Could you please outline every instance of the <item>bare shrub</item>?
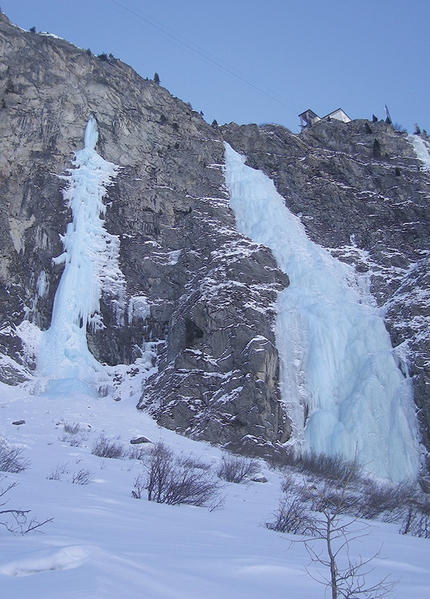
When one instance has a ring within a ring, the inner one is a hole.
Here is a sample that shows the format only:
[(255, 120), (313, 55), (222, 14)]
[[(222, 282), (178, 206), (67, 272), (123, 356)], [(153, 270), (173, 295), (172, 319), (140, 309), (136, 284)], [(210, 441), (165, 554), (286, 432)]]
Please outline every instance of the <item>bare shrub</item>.
[(281, 500), (278, 509), (274, 514), (276, 521), (265, 524), (268, 528), (282, 532), (294, 532), (294, 529), (303, 530), (307, 528), (306, 522), (301, 526), (295, 524), (295, 500), (298, 496), (303, 509), (303, 518), (306, 518), (306, 511), (321, 513), (325, 510), (335, 507), (339, 515), (367, 519), (379, 519), (386, 522), (396, 522), (400, 524), (400, 533), (426, 538), (430, 538), (430, 499), (415, 485), (405, 482), (399, 484), (363, 477), (361, 467), (355, 462), (346, 462), (339, 456), (331, 457), (323, 455), (317, 456), (313, 453), (300, 457), (293, 457), (290, 452), (287, 460), (291, 468), (303, 474), (312, 474), (306, 485), (297, 481), (290, 472), (281, 484), (281, 489), (288, 497)]
[(78, 435), (72, 435), (64, 433), (59, 439), (62, 442), (67, 443), (72, 447), (80, 447), (84, 439), (80, 434)]
[(50, 474), (46, 477), (49, 480), (59, 480), (61, 481), (63, 476), (68, 473), (67, 467), (67, 463), (62, 465), (58, 463), (57, 463), (56, 467), (52, 469)]
[[(406, 482), (397, 484), (386, 481), (362, 478), (355, 479), (355, 472), (353, 467), (350, 471), (351, 479), (337, 480), (317, 478), (308, 480), (306, 484), (298, 483), (291, 473), (286, 476), (281, 484), (282, 491), (287, 495), (286, 499), (281, 499), (278, 511), (274, 512), (275, 521), (267, 524), (268, 528), (282, 532), (294, 532), (294, 528), (300, 528), (294, 525), (294, 503), (289, 514), (290, 505), (296, 497), (300, 497), (300, 503), (303, 509), (303, 518), (306, 518), (306, 511), (320, 512), (327, 507), (336, 506), (340, 514), (354, 518), (373, 519), (379, 519), (386, 522), (396, 522), (400, 524), (400, 533), (426, 538), (430, 538), (430, 500), (417, 486)], [(306, 522), (301, 529), (306, 529)]]
[(71, 447), (80, 447), (83, 441), (87, 441), (88, 436), (85, 430), (83, 431), (80, 423), (70, 423), (64, 422), (63, 427), (64, 431), (62, 436), (58, 437), (60, 441), (68, 443)]
[(147, 483), (146, 478), (147, 477), (142, 474), (138, 474), (140, 475), (135, 479), (134, 486), (132, 492), (132, 496), (136, 499), (141, 499), (143, 494), (143, 491), (147, 489), (146, 488)]
[(148, 500), (166, 504), (165, 498), (173, 477), (174, 463), (174, 456), (173, 451), (169, 448), (160, 440), (153, 446), (148, 454), (147, 467), (148, 471), (148, 475), (146, 487), (148, 492)]
[[(315, 564), (322, 567), (324, 571), (315, 575), (307, 569), (307, 573), (315, 580), (325, 586), (329, 590), (332, 599), (349, 599), (363, 597), (367, 599), (380, 599), (391, 593), (397, 583), (387, 576), (373, 584), (367, 584), (366, 577), (373, 569), (370, 564), (379, 556), (379, 552), (367, 559), (359, 558), (355, 560), (350, 556), (350, 546), (370, 534), (369, 528), (357, 529), (355, 519), (349, 520), (344, 517), (342, 507), (343, 493), (339, 494), (337, 503), (321, 495), (321, 490), (317, 490), (314, 499), (314, 505), (318, 508), (317, 513), (313, 515), (311, 538), (303, 541), (311, 561)], [(342, 559), (346, 559), (346, 566), (341, 568), (340, 563)]]
[(399, 533), (403, 534), (410, 534), (410, 535), (428, 539), (430, 538), (430, 498), (425, 497), (423, 498), (419, 498), (414, 502), (410, 504), (404, 514)]
[(293, 477), (291, 473), (287, 474), (287, 476), (286, 474), (281, 482), (281, 488), (282, 492), (286, 493), (292, 489), (294, 490), (295, 487), (297, 483), (296, 482)]
[(102, 433), (95, 441), (92, 448), (91, 453), (99, 457), (117, 459), (121, 459), (125, 456), (126, 452), (122, 443), (112, 439), (109, 439)]
[(330, 593), (331, 599), (354, 599), (361, 597), (368, 599), (379, 599), (391, 592), (395, 585), (387, 576), (374, 584), (366, 584), (366, 577), (372, 569), (369, 566), (378, 553), (366, 560), (360, 558), (356, 560), (351, 558), (349, 546), (370, 533), (368, 528), (357, 528), (357, 518), (344, 517), (357, 499), (357, 490), (352, 481), (356, 473), (352, 468), (348, 477), (343, 480), (331, 481), (315, 479), (312, 484), (295, 484), (291, 477), (289, 484), (284, 486), (288, 493), (275, 514), (275, 521), (266, 525), (269, 529), (306, 535), (308, 538), (298, 541), (304, 544), (312, 563), (317, 566), (316, 574), (306, 570), (313, 579), (325, 586)]
[(362, 469), (356, 460), (350, 461), (345, 460), (341, 455), (330, 456), (323, 454), (318, 454), (312, 451), (297, 458), (296, 467), (299, 471), (309, 473), (325, 479), (337, 481), (348, 481), (348, 483), (354, 482), (360, 480), (362, 476)]
[(290, 448), (278, 454), (275, 454), (267, 458), (268, 466), (278, 470), (293, 469), (297, 472), (308, 474), (324, 479), (339, 481), (347, 480), (353, 482), (362, 480), (363, 474), (362, 468), (356, 459), (349, 461), (339, 454), (332, 456), (325, 454), (318, 454), (312, 451), (300, 454)]
[(18, 473), (24, 471), (29, 467), (30, 463), (28, 459), (22, 457), (23, 449), (18, 447), (11, 447), (4, 439), (0, 439), (0, 472)]
[(217, 472), (218, 476), (225, 481), (235, 483), (241, 483), (257, 474), (259, 470), (259, 464), (257, 460), (229, 454), (224, 454), (220, 465)]
[(85, 469), (82, 469), (77, 472), (73, 474), (71, 480), (69, 481), (75, 484), (82, 485), (86, 485), (92, 482), (93, 475), (90, 471)]
[(70, 423), (64, 422), (63, 426), (64, 428), (64, 432), (70, 435), (75, 435), (80, 432), (81, 428), (80, 424), (78, 423)]
[(144, 446), (140, 445), (135, 445), (130, 448), (128, 452), (128, 456), (130, 460), (134, 459), (139, 460), (143, 460), (147, 454), (148, 450), (148, 448)]
[[(361, 487), (357, 483), (346, 480), (325, 480), (319, 477), (310, 479), (305, 482), (298, 482), (292, 474), (287, 474), (281, 483), (281, 489), (287, 496), (294, 497), (298, 497), (304, 510), (319, 511), (321, 506), (316, 500), (322, 496), (326, 502), (332, 505), (341, 504), (342, 513), (357, 516), (360, 509), (361, 502), (363, 501)], [(350, 475), (353, 476), (353, 470)]]
[(181, 456), (183, 455), (177, 457), (179, 463), (186, 468), (192, 468), (199, 469), (207, 471), (211, 469), (211, 464), (205, 462), (199, 458), (192, 456)]
[(266, 528), (279, 532), (305, 535), (312, 533), (313, 520), (309, 513), (304, 510), (302, 501), (299, 495), (290, 495), (290, 496), (281, 500), (279, 504), (279, 508), (274, 513), (275, 521), (266, 523)]
[[(47, 519), (43, 521), (39, 521), (34, 517), (30, 517), (31, 510), (27, 510), (10, 508), (8, 509), (0, 509), (0, 526), (2, 526), (11, 533), (24, 535), (30, 532), (40, 532), (40, 528), (49, 522), (52, 522), (53, 518)], [(9, 484), (6, 488), (0, 488), (0, 508), (4, 507), (9, 501), (7, 494), (18, 485), (17, 481)]]
[[(217, 495), (219, 488), (218, 481), (214, 479), (210, 471), (196, 466), (193, 462), (174, 455), (173, 451), (160, 441), (149, 450), (146, 460), (147, 475), (145, 483), (148, 500), (171, 505), (186, 504), (198, 506), (209, 506)], [(142, 480), (138, 478), (136, 482), (133, 497), (142, 493)]]
[(270, 469), (283, 471), (292, 467), (296, 467), (298, 459), (297, 455), (293, 448), (289, 447), (281, 449), (283, 451), (275, 451), (264, 457), (265, 460)]
[(395, 484), (383, 481), (367, 480), (362, 488), (362, 499), (356, 513), (357, 516), (367, 519), (374, 519), (380, 517), (383, 521), (390, 522), (400, 521), (408, 510), (409, 506), (417, 501), (418, 497), (416, 489), (407, 483)]
[(430, 513), (423, 513), (420, 509), (415, 506), (410, 506), (410, 507), (403, 521), (399, 532), (402, 534), (408, 534), (423, 538), (430, 539)]

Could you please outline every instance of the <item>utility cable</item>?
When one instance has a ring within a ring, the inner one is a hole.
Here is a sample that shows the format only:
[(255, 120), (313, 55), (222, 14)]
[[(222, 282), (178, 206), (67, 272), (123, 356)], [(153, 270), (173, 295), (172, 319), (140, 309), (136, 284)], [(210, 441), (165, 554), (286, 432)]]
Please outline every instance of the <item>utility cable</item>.
[(206, 51), (170, 29), (140, 11), (117, 0), (110, 0), (110, 2), (125, 10), (136, 18), (145, 23), (163, 35), (181, 46), (201, 60), (214, 66), (247, 85), (262, 94), (292, 111), (296, 113), (298, 109), (287, 104), (282, 100), (255, 84), (236, 72), (230, 67), (223, 64), (221, 60), (212, 56)]

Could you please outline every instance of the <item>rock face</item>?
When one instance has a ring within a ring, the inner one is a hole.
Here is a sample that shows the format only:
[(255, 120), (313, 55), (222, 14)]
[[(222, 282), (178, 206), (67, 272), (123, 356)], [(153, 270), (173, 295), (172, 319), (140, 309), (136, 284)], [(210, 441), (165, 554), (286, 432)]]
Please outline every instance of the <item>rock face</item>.
[(290, 209), (301, 218), (310, 237), (339, 258), (370, 274), (372, 290), (386, 317), (387, 325), (404, 369), (407, 363), (415, 382), (415, 395), (423, 442), (430, 449), (428, 250), (430, 177), (416, 157), (408, 135), (396, 132), (390, 125), (359, 120), (350, 123), (322, 122), (296, 136), (279, 126), (209, 126), (197, 113), (154, 81), (144, 80), (118, 59), (95, 56), (53, 36), (21, 31), (0, 14), (0, 133), (2, 141), (0, 160), (0, 290), (2, 326), (0, 332), (0, 379), (13, 385), (28, 379), (35, 367), (35, 347), (31, 341), (35, 326), (44, 331), (50, 324), (53, 299), (62, 270), (51, 261), (63, 251), (60, 237), (72, 217), (61, 192), (74, 152), (81, 149), (86, 122), (94, 114), (99, 128), (98, 153), (120, 167), (107, 201), (106, 230), (120, 239), (120, 267), (127, 284), (124, 299), (105, 293), (100, 304), (105, 329), (87, 333), (88, 345), (97, 360), (112, 365), (133, 364), (149, 341), (158, 347), (158, 371), (148, 381), (137, 407), (150, 411), (161, 425), (200, 438), (240, 449), (285, 442), (290, 434), (288, 415), (284, 413), (279, 391), (279, 361), (273, 334), (277, 293), (288, 285), (288, 277), (279, 270), (270, 251), (238, 234), (223, 180), (224, 140), (248, 157), (248, 164), (271, 177)]
[(49, 327), (53, 300), (62, 270), (51, 261), (63, 251), (60, 238), (72, 216), (60, 193), (64, 183), (60, 177), (71, 167), (72, 152), (81, 148), (86, 122), (94, 114), (99, 127), (98, 153), (121, 167), (109, 193), (105, 228), (120, 239), (120, 266), (128, 286), (118, 319), (118, 298), (102, 297), (101, 311), (105, 328), (97, 333), (88, 332), (88, 345), (97, 359), (108, 364), (133, 363), (145, 342), (158, 342), (160, 354), (159, 374), (149, 381), (139, 406), (148, 408), (163, 425), (213, 441), (239, 443), (245, 434), (271, 441), (287, 439), (289, 422), (283, 413), (278, 390), (278, 358), (273, 331), (276, 294), (288, 284), (288, 278), (278, 269), (271, 252), (238, 234), (225, 190), (222, 170), (224, 146), (220, 132), (209, 126), (196, 112), (154, 82), (143, 80), (129, 67), (113, 57), (105, 61), (52, 36), (25, 32), (11, 25), (5, 16), (0, 14), (1, 60), (0, 86), (1, 180), (0, 268), (2, 303), (2, 380), (10, 383), (23, 381), (35, 365), (31, 345), (21, 346), (22, 328), (29, 320), (43, 330)]
[(430, 207), (430, 173), (417, 158), (409, 135), (394, 130), (389, 123), (357, 120), (347, 123), (333, 120), (329, 122), (320, 121), (297, 136), (278, 126), (269, 125), (264, 127), (227, 125), (222, 128), (223, 137), (239, 152), (246, 155), (249, 166), (260, 169), (273, 180), (289, 209), (300, 217), (310, 238), (330, 251), (335, 257), (354, 265), (357, 270), (369, 273), (372, 292), (382, 311), (401, 365), (414, 379), (415, 399), (422, 438), (426, 447), (430, 450), (430, 368), (429, 364), (430, 336), (429, 326), (430, 306), (429, 241)]

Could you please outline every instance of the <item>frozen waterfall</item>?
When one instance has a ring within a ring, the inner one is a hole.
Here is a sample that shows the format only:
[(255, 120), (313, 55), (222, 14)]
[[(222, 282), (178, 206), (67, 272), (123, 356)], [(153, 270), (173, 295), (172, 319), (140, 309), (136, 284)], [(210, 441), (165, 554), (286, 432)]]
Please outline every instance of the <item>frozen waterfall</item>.
[(422, 163), (424, 170), (430, 171), (430, 143), (418, 135), (414, 134), (408, 136), (409, 139), (414, 148), (415, 153), (417, 157)]
[(102, 367), (91, 354), (87, 346), (87, 325), (96, 329), (103, 326), (99, 312), (101, 293), (104, 288), (121, 299), (125, 282), (118, 263), (119, 239), (105, 231), (103, 217), (106, 210), (102, 200), (106, 192), (106, 188), (117, 174), (117, 167), (103, 159), (95, 150), (98, 137), (96, 121), (91, 116), (86, 127), (84, 138), (84, 148), (76, 153), (73, 167), (65, 178), (68, 183), (63, 195), (71, 209), (73, 219), (62, 238), (64, 253), (53, 261), (58, 264), (64, 263), (64, 268), (55, 297), (50, 328), (43, 333), (37, 361), (37, 373), (48, 380), (47, 390), (57, 391), (81, 390), (92, 393), (103, 376)]
[(404, 377), (396, 363), (389, 336), (366, 287), (357, 277), (353, 268), (333, 258), (326, 250), (309, 240), (299, 219), (289, 212), (271, 180), (262, 173), (245, 165), (245, 160), (226, 143), (225, 174), (231, 205), (235, 213), (238, 229), (253, 240), (271, 248), (280, 268), (290, 276), (290, 286), (279, 295), (276, 336), (281, 365), (281, 392), (293, 425), (292, 443), (300, 451), (312, 450), (330, 455), (341, 454), (348, 459), (358, 458), (367, 470), (379, 476), (399, 481), (415, 477), (420, 466), (411, 381)]

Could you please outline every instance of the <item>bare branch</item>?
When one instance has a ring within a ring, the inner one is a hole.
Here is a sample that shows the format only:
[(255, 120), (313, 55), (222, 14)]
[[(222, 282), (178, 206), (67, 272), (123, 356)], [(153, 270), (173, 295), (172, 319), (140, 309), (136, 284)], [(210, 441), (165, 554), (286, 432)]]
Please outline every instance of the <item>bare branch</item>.
[[(364, 527), (358, 521), (360, 506), (359, 492), (356, 487), (357, 471), (352, 464), (343, 470), (339, 461), (335, 468), (342, 475), (329, 482), (321, 479), (314, 480), (309, 484), (297, 484), (291, 479), (282, 487), (288, 496), (280, 503), (278, 511), (274, 513), (276, 519), (274, 523), (267, 524), (268, 528), (295, 534), (309, 535), (308, 538), (297, 540), (304, 544), (311, 561), (306, 571), (310, 577), (330, 590), (330, 599), (381, 599), (390, 593), (397, 583), (387, 576), (374, 584), (366, 584), (366, 577), (375, 570), (369, 566), (380, 552), (366, 558), (352, 559), (350, 552), (350, 546), (370, 534), (370, 527)], [(341, 557), (346, 566), (341, 567), (339, 563)], [(323, 462), (325, 465), (332, 466), (331, 461)], [(404, 489), (398, 496), (406, 496)], [(411, 516), (407, 523), (410, 528)]]
[[(26, 509), (27, 510), (21, 509), (10, 508), (6, 509), (0, 510), (0, 525), (13, 534), (19, 534), (24, 535), (30, 532), (41, 532), (39, 529), (47, 523), (53, 521), (53, 518), (47, 519), (41, 522), (34, 517), (29, 520), (28, 516), (32, 510)], [(16, 482), (11, 483), (5, 488), (0, 488), (0, 498), (5, 497), (7, 493), (19, 484)], [(7, 505), (10, 499), (8, 498), (0, 504), (0, 507)]]
[(42, 532), (40, 529), (43, 526), (48, 523), (53, 522), (54, 519), (52, 518), (47, 519), (41, 522), (39, 522), (36, 518), (32, 518), (28, 524), (27, 528), (26, 529), (22, 534), (26, 534), (33, 531)]

